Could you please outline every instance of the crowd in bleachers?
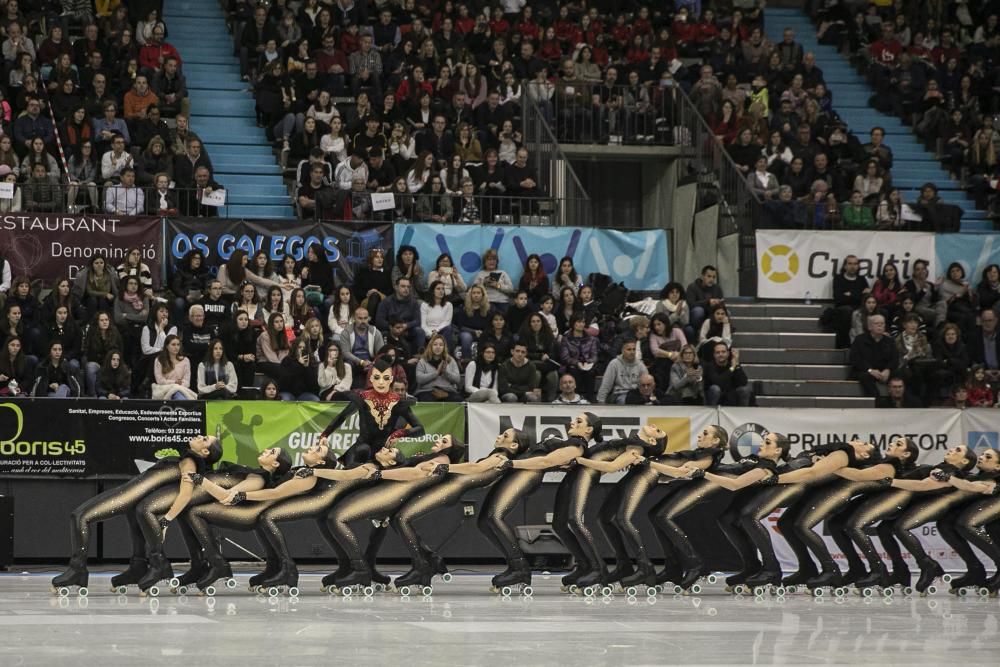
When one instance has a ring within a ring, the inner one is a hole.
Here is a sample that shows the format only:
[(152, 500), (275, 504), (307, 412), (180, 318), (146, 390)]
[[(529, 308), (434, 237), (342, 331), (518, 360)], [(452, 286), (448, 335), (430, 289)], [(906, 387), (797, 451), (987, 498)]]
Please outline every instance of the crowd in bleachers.
[(152, 276), (138, 249), (132, 250), (117, 268), (98, 255), (73, 280), (61, 279), (44, 295), (27, 277), (10, 277), (10, 264), (0, 259), (0, 297), (5, 298), (0, 323), (0, 396), (95, 396), (103, 398), (207, 399), (240, 397), (294, 400), (335, 400), (351, 389), (364, 388), (373, 361), (389, 359), (396, 369), (397, 390), (427, 401), (749, 405), (753, 395), (736, 351), (731, 351), (732, 329), (715, 268), (709, 266), (686, 288), (672, 281), (658, 296), (626, 305), (628, 291), (598, 274), (580, 276), (567, 256), (550, 276), (535, 253), (528, 257), (521, 275), (512, 277), (500, 268), (496, 250), (484, 251), (481, 270), (467, 283), (446, 253), (425, 266), (414, 247), (401, 246), (392, 262), (380, 249), (371, 250), (349, 284), (338, 284), (324, 252), (314, 244), (300, 262), (287, 256), (276, 266), (263, 251), (251, 257), (238, 249), (213, 276), (199, 250), (190, 251), (174, 268), (169, 288), (154, 294)]
[[(999, 400), (993, 389), (1000, 380), (1000, 343), (997, 312), (1000, 308), (1000, 265), (988, 265), (979, 277), (967, 277), (961, 263), (952, 263), (940, 277), (930, 276), (928, 261), (918, 260), (912, 264), (912, 278), (904, 280), (894, 263), (886, 262), (878, 278), (870, 282), (859, 273), (859, 259), (850, 254), (844, 260), (842, 270), (833, 281), (834, 303), (823, 315), (823, 322), (835, 332), (837, 348), (850, 348), (851, 376), (860, 382), (866, 394), (875, 398), (886, 407), (920, 407), (930, 405), (956, 405), (963, 407), (993, 407)], [(956, 400), (956, 395), (964, 392), (968, 397)]]
[(190, 104), (180, 54), (167, 40), (167, 27), (159, 16), (159, 2), (124, 3), (117, 0), (23, 2), (4, 0), (0, 2), (0, 32), (4, 64), (0, 80), (0, 178), (15, 184), (11, 196), (0, 198), (0, 212), (101, 212), (122, 215), (170, 213), (204, 216), (217, 215), (216, 207), (201, 205), (203, 194), (221, 186), (212, 179), (212, 164), (197, 134), (189, 129)]

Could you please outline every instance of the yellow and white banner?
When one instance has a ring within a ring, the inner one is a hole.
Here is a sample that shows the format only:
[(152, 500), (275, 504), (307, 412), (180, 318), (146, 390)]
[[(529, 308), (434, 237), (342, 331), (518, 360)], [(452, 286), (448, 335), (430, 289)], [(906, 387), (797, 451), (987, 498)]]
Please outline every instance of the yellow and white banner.
[(932, 281), (937, 274), (935, 267), (935, 236), (929, 233), (889, 232), (760, 230), (756, 232), (756, 247), (758, 274), (757, 296), (761, 298), (800, 299), (832, 299), (833, 277), (840, 272), (844, 257), (854, 254), (860, 259), (860, 274), (871, 281), (879, 276), (887, 263), (893, 262), (904, 280), (911, 278), (912, 265), (918, 258), (930, 262), (930, 274)]
[[(577, 406), (567, 405), (539, 405), (470, 403), (468, 407), (469, 459), (475, 460), (488, 454), (498, 433), (512, 427), (526, 431), (536, 442), (552, 437), (565, 437), (566, 426), (573, 417), (585, 411), (593, 412), (602, 419), (604, 440), (622, 438), (636, 433), (640, 427), (648, 423), (656, 424), (668, 434), (668, 451), (692, 449), (697, 432), (716, 421), (719, 412), (713, 408), (667, 407), (629, 407), (598, 405)], [(602, 475), (602, 481), (609, 482), (617, 481), (621, 475)], [(546, 476), (546, 482), (561, 479), (561, 473), (552, 473)]]

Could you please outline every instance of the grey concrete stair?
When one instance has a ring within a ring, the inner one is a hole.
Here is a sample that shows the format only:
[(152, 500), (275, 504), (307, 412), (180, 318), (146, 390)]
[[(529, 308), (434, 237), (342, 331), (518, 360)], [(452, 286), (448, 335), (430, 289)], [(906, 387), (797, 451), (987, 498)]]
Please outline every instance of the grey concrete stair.
[[(803, 365), (771, 364), (756, 364), (744, 363), (743, 367), (748, 376), (756, 380), (844, 381), (850, 379), (850, 371), (847, 365), (829, 364)], [(748, 353), (741, 353), (742, 358)]]
[(768, 303), (728, 302), (726, 304), (734, 319), (750, 317), (811, 317), (818, 319), (828, 304), (820, 304)]
[(848, 350), (826, 349), (789, 349), (771, 346), (755, 348), (739, 347), (741, 362), (745, 364), (779, 364), (789, 367), (796, 365), (821, 364), (848, 364)]
[(736, 333), (824, 333), (817, 318), (809, 317), (741, 317), (737, 320), (734, 314), (734, 322), (738, 322)]
[(803, 408), (836, 408), (840, 409), (847, 408), (875, 408), (874, 399), (864, 397), (860, 398), (840, 397), (785, 396), (777, 396), (759, 395), (757, 399), (757, 406), (762, 407)]
[(734, 326), (737, 330), (733, 335), (733, 345), (741, 350), (748, 348), (789, 348), (813, 350), (834, 349), (835, 341), (835, 335), (831, 333), (768, 333), (748, 332), (744, 333), (739, 331), (739, 321), (734, 318)]
[(836, 381), (808, 380), (763, 380), (757, 384), (762, 389), (762, 393), (771, 396), (784, 396), (788, 397), (799, 396), (821, 397), (826, 396), (849, 397), (863, 397), (862, 387), (857, 381), (847, 380)]

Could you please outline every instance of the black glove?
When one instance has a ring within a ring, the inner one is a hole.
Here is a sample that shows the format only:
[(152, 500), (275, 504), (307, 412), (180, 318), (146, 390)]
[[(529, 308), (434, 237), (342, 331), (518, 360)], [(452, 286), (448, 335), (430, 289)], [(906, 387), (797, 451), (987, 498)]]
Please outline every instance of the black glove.
[(378, 469), (377, 468), (374, 472), (368, 479), (372, 481), (378, 481), (382, 479), (382, 471)]
[(204, 480), (204, 475), (197, 473), (189, 473), (189, 479), (192, 484), (196, 486), (200, 486)]
[(705, 474), (705, 470), (700, 468), (696, 468), (698, 469), (694, 469), (690, 475), (689, 479), (695, 480), (704, 478)]
[(435, 466), (432, 472), (432, 475), (443, 475), (448, 474), (449, 470), (449, 464), (439, 464)]
[(247, 498), (246, 492), (240, 491), (235, 494), (233, 500), (232, 505), (238, 505), (242, 503), (246, 502)]
[(890, 487), (892, 482), (892, 478), (887, 477), (881, 479), (877, 482), (880, 487)]
[(648, 467), (651, 462), (649, 458), (644, 458), (631, 465), (634, 467)]
[(935, 469), (931, 472), (931, 476), (936, 480), (940, 482), (948, 482), (951, 476), (951, 473), (940, 469)]
[(300, 478), (309, 478), (314, 476), (314, 470), (310, 467), (303, 467), (298, 469), (295, 473), (295, 477)]

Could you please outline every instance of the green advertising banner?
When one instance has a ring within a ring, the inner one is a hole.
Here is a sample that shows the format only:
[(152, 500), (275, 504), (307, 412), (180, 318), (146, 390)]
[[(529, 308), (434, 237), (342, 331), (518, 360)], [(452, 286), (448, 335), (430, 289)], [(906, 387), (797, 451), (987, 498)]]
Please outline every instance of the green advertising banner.
[[(282, 447), (291, 455), (296, 465), (300, 465), (300, 452), (313, 445), (323, 430), (347, 404), (343, 403), (329, 403), (265, 401), (209, 401), (205, 403), (206, 433), (218, 435), (223, 445), (223, 459), (254, 467), (259, 452), (274, 446)], [(436, 435), (450, 434), (464, 442), (465, 436), (465, 412), (463, 404), (419, 403), (414, 405), (414, 412), (425, 428), (426, 436), (397, 441), (400, 450), (407, 455), (429, 450)], [(335, 452), (343, 452), (356, 441), (358, 433), (358, 417), (353, 415), (340, 430), (330, 436), (329, 441)]]

